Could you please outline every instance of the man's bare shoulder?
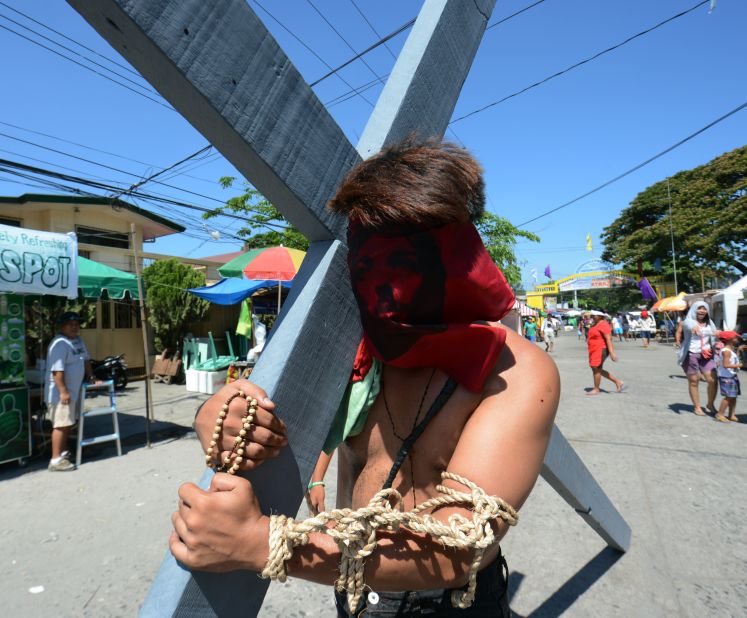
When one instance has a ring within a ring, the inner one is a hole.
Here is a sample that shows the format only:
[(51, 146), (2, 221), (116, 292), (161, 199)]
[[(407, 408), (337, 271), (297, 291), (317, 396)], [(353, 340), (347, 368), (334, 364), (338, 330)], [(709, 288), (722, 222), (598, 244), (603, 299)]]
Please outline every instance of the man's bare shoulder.
[(507, 331), (506, 344), (483, 393), (483, 398), (466, 424), (448, 467), (449, 471), (465, 476), (492, 495), (499, 495), (517, 508), (523, 504), (537, 479), (550, 437), (560, 392), (559, 374), (553, 360), (535, 345), (511, 331)]
[(475, 411), (482, 422), (504, 422), (507, 415), (511, 415), (514, 422), (520, 419), (537, 427), (551, 426), (556, 412), (560, 393), (560, 380), (557, 368), (551, 357), (536, 345), (507, 328), (506, 344), (486, 385), (481, 403)]

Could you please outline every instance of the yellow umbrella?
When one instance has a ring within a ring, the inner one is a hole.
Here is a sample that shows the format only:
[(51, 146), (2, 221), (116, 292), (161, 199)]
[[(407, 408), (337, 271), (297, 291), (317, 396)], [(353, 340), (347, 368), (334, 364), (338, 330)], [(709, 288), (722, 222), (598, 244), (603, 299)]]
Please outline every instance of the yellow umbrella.
[(687, 309), (687, 303), (684, 299), (685, 293), (681, 292), (677, 296), (669, 297), (660, 300), (652, 307), (652, 311), (681, 311)]

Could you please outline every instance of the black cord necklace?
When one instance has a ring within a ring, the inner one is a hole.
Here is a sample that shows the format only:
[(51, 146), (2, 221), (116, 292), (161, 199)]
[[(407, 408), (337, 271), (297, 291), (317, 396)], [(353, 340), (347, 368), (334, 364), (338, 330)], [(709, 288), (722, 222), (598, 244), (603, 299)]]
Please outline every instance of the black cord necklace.
[[(385, 410), (390, 421), (392, 430), (392, 434), (404, 444), (407, 438), (401, 436), (397, 433), (392, 414), (389, 407), (386, 392), (384, 376), (386, 372), (382, 369), (381, 384), (381, 389), (384, 402)], [(437, 370), (434, 368), (427, 382), (412, 426), (411, 433), (415, 430), (419, 422), (423, 407), (426, 398), (431, 384)], [(417, 503), (415, 490), (414, 473), (414, 465), (413, 463), (412, 450), (408, 454), (410, 465), (411, 484), (414, 504), (415, 506)]]

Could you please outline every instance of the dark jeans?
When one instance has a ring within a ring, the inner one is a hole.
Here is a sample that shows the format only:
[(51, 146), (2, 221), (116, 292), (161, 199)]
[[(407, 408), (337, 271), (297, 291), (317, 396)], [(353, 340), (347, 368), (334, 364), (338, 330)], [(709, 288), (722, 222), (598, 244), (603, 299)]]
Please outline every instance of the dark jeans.
[(418, 591), (392, 592), (378, 592), (379, 602), (375, 605), (367, 605), (367, 593), (364, 593), (363, 598), (355, 613), (349, 613), (346, 593), (335, 593), (338, 618), (362, 617), (375, 616), (383, 618), (429, 616), (434, 618), (447, 617), (483, 617), (510, 618), (507, 590), (508, 569), (504, 558), (500, 553), (495, 561), (478, 573), (475, 599), (469, 608), (459, 609), (451, 605), (451, 589), (442, 589)]

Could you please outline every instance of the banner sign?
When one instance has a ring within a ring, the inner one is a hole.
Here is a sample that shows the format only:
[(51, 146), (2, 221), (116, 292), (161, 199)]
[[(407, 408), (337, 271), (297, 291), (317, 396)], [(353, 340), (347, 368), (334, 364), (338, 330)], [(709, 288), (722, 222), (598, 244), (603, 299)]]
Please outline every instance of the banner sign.
[(63, 234), (32, 230), (0, 224), (0, 290), (30, 294), (44, 294), (76, 298), (78, 293), (77, 238), (74, 234)]

